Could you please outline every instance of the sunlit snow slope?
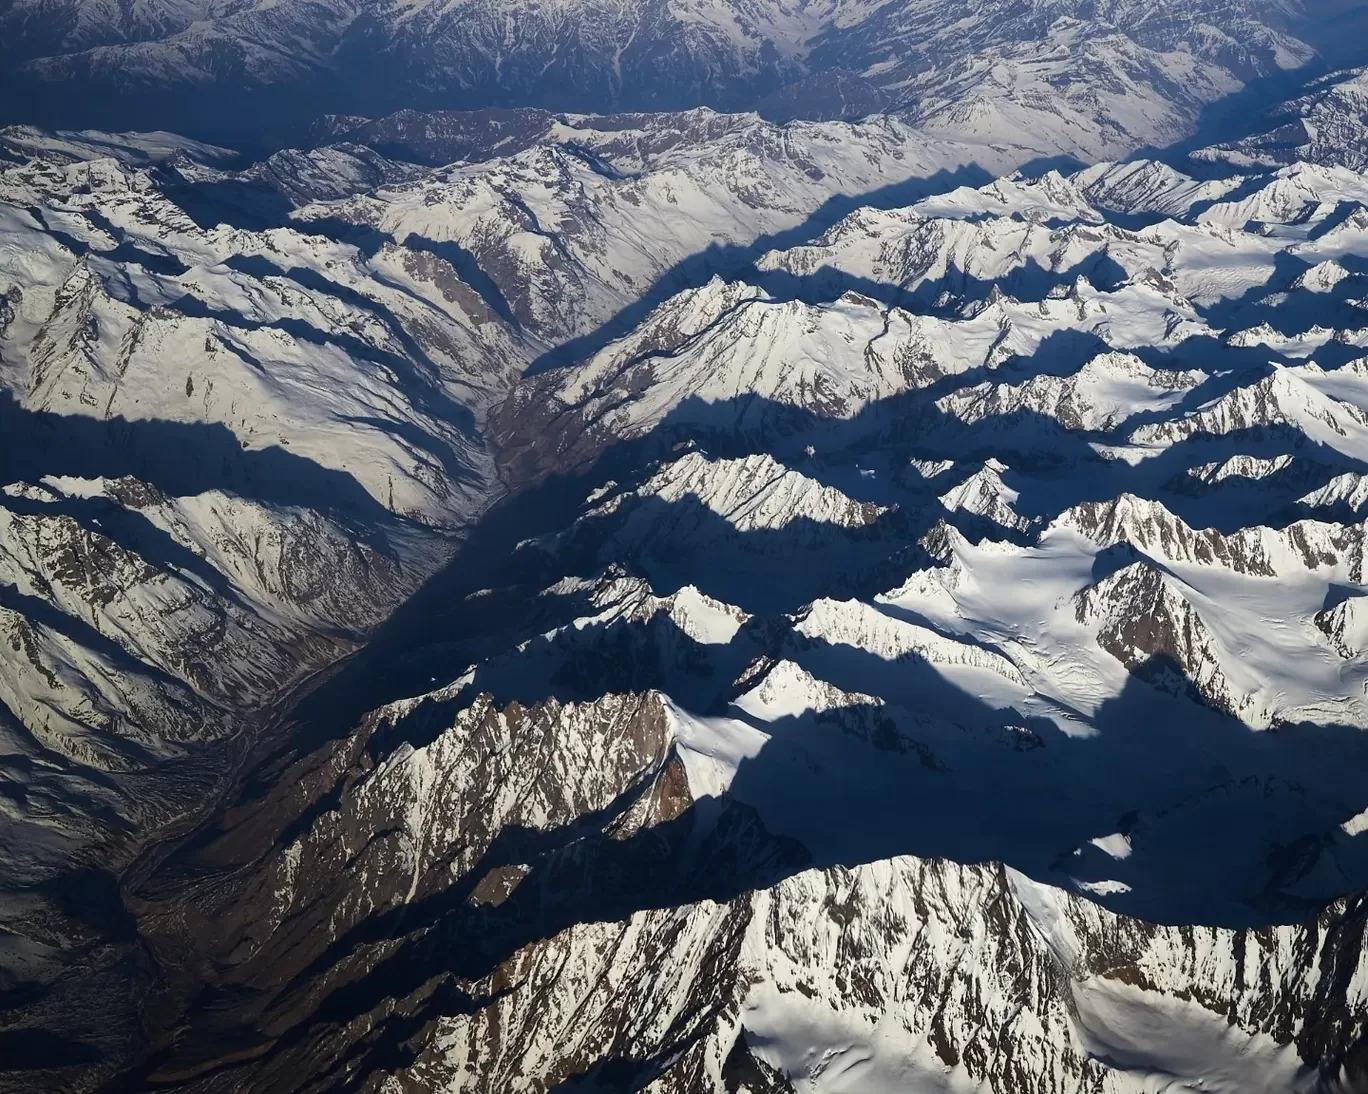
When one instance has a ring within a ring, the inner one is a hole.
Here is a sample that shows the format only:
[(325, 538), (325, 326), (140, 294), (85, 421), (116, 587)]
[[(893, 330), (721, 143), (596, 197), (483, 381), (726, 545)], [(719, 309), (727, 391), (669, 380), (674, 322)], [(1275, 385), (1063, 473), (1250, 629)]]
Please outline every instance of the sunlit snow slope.
[(148, 0), (120, 5), (97, 0), (10, 0), (0, 14), (0, 120), (103, 129), (176, 128), (218, 141), (289, 142), (323, 113), (375, 119), (395, 111), (530, 107), (556, 111), (757, 110), (770, 120), (857, 118), (887, 109), (903, 113), (928, 130), (970, 139), (1028, 145), (1044, 155), (1068, 154), (1087, 160), (1186, 137), (1208, 106), (1246, 88), (1323, 58), (1337, 64), (1363, 63), (1361, 5), (1352, 0), (1194, 0), (1178, 6), (1158, 0), (902, 1), (888, 4), (867, 0), (618, 0), (606, 5), (570, 0), (411, 0), (401, 3), (359, 3), (354, 0)]
[(1368, 1011), (1368, 584), (1368, 176), (1346, 159), (1249, 167), (1246, 152), (1012, 173), (1041, 149), (939, 139), (894, 120), (786, 125), (694, 111), (614, 122), (564, 115), (532, 138), (433, 168), (357, 142), (292, 151), (242, 170), (211, 147), (155, 137), (9, 131), (0, 183), (0, 428), (0, 622), (14, 655), (0, 662), (14, 882), (5, 902), (7, 1044), (23, 1044), (23, 1088), (118, 1091), (945, 1092), (1356, 1091), (1365, 1084)]

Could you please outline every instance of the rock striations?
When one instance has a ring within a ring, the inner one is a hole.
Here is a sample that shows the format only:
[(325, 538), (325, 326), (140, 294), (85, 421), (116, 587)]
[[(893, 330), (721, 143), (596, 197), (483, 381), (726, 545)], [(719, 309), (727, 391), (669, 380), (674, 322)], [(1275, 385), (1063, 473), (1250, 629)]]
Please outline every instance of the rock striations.
[[(583, 59), (683, 42), (717, 72), (790, 85), (814, 71), (863, 72), (850, 36), (878, 28), (880, 89), (914, 96), (930, 134), (894, 118), (783, 124), (701, 110), (611, 119), (508, 111), (476, 132), (456, 117), (330, 118), (325, 142), (244, 167), (213, 147), (170, 137), (6, 130), (0, 180), (0, 829), (4, 836), (0, 1047), (23, 1067), (0, 1076), (9, 1089), (198, 1092), (929, 1092), (1358, 1091), (1368, 1079), (1368, 626), (1364, 540), (1368, 463), (1368, 180), (1352, 157), (1255, 152), (1016, 172), (1043, 151), (1001, 139), (1023, 101), (1070, 127), (1079, 110), (1119, 111), (1137, 80), (1168, 105), (1075, 149), (1090, 158), (1171, 132), (1232, 83), (1305, 58), (1294, 5), (1201, 5), (1180, 22), (1141, 4), (1018, 5), (1000, 27), (980, 3), (932, 42), (913, 33), (934, 4), (743, 6), (724, 36), (708, 5), (620, 6), (592, 21), (573, 4), (543, 5), (499, 57), (476, 4), (465, 37), (503, 79), (533, 81), (552, 12)], [(23, 46), (33, 72), (214, 62), (229, 36), (255, 27), (244, 64), (282, 64), (263, 32), (294, 34), (302, 8), (73, 8), (59, 36)], [(476, 60), (439, 35), (457, 8), (422, 4), (378, 15), (370, 33), (400, 60), (420, 41), (474, 87)], [(1105, 95), (1042, 97), (1080, 65), (1112, 75)], [(1287, 108), (1311, 126), (1353, 98), (1338, 83)], [(323, 67), (353, 33), (331, 15), (304, 43)], [(764, 23), (791, 35), (767, 46), (746, 31)]]

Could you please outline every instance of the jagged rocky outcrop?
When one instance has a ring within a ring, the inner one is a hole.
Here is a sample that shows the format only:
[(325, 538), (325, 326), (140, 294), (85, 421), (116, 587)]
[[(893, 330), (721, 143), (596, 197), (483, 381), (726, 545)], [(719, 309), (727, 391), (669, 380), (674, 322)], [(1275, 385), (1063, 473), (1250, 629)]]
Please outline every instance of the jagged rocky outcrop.
[[(326, 131), (355, 131), (371, 118), (419, 107), (537, 108), (586, 112), (678, 110), (696, 106), (759, 111), (778, 120), (858, 117), (890, 108), (906, 109), (924, 127), (967, 134), (987, 145), (1028, 133), (1039, 152), (1092, 158), (1184, 136), (1204, 107), (1246, 84), (1342, 51), (1344, 36), (1329, 30), (1344, 4), (1324, 6), (1201, 3), (1182, 20), (1153, 4), (1115, 5), (1096, 10), (1045, 4), (1010, 9), (982, 1), (953, 12), (938, 0), (880, 8), (846, 1), (815, 7), (775, 0), (738, 6), (701, 2), (678, 7), (636, 0), (602, 11), (571, 0), (531, 8), (494, 0), (364, 10), (338, 2), (241, 9), (162, 4), (127, 11), (67, 0), (48, 12), (25, 2), (8, 7), (1, 25), (9, 85), (15, 95), (47, 95), (50, 103), (30, 106), (26, 120), (114, 129), (187, 128), (245, 137), (244, 104), (270, 118), (269, 135), (302, 131), (321, 114), (333, 114)], [(509, 109), (495, 118), (515, 131), (529, 122)], [(401, 115), (388, 128), (421, 128)]]
[[(173, 138), (8, 133), (0, 184), (0, 428), (20, 442), (0, 449), (0, 729), (5, 735), (4, 1037), (24, 1089), (224, 1092), (493, 1090), (1140, 1092), (1164, 1083), (1238, 1092), (1355, 1090), (1364, 1078), (1364, 892), (1368, 890), (1362, 476), (1368, 463), (1360, 173), (1352, 165), (1294, 165), (1212, 181), (1151, 160), (981, 177), (975, 148), (894, 121), (778, 124), (702, 111), (610, 119), (526, 111), (470, 117), (330, 118), (313, 146), (248, 166)], [(1116, 11), (1108, 27), (1034, 7), (1003, 20), (1028, 38), (999, 37), (974, 16), (924, 54), (895, 11), (858, 14), (911, 59), (962, 46), (969, 67), (904, 73), (923, 119), (987, 135), (1025, 99), (1064, 124), (1101, 103), (1026, 94), (1081, 62), (1114, 73), (1106, 95), (1158, 94), (1167, 132), (1228, 81), (1304, 55), (1291, 27), (1220, 11), (1222, 33)], [(994, 171), (1049, 149), (992, 146)]]
[(1183, 689), (1188, 695), (1232, 714), (1240, 714), (1251, 704), (1247, 696), (1232, 694), (1231, 685), (1224, 674), (1221, 662), (1231, 656), (1220, 649), (1197, 610), (1181, 591), (1181, 585), (1154, 566), (1139, 561), (1075, 595), (1077, 621), (1097, 627), (1097, 643), (1139, 677), (1163, 690)]
[[(214, 945), (230, 964), (227, 981), (253, 987), (212, 1017), (220, 1045), (240, 1042), (248, 1022), (277, 1075), (310, 1073), (321, 1056), (345, 1061), (294, 1088), (325, 1089), (343, 1075), (379, 1088), (397, 1081), (437, 1089), (542, 1089), (549, 1083), (613, 1082), (630, 1088), (672, 1091), (798, 1088), (838, 1077), (857, 1085), (914, 1081), (933, 1088), (982, 1083), (1004, 1090), (1134, 1089), (1098, 1055), (1125, 1050), (1136, 1072), (1150, 1065), (1189, 1080), (1214, 1077), (1202, 1047), (1223, 1061), (1217, 1089), (1310, 1089), (1316, 1075), (1296, 1054), (1322, 1060), (1351, 1048), (1352, 1030), (1323, 990), (1326, 976), (1344, 983), (1360, 960), (1361, 908), (1341, 901), (1307, 926), (1244, 930), (1160, 927), (1119, 917), (1004, 868), (903, 857), (856, 867), (811, 868), (800, 845), (771, 835), (748, 807), (717, 794), (718, 751), (698, 751), (709, 738), (658, 693), (607, 695), (590, 703), (494, 706), (485, 696), (456, 708), (440, 693), (378, 710), (329, 762), (306, 773), (293, 793), (336, 795), (306, 828), (281, 835), (257, 872), (262, 887), (240, 890), (215, 912), (228, 931)], [(210, 1041), (175, 1048), (143, 1073), (143, 1081), (187, 1089), (272, 1088), (270, 1074)], [(422, 725), (421, 744), (376, 749), (387, 736), (409, 737)], [(259, 827), (279, 803), (272, 797), (238, 828)], [(1189, 1057), (1164, 1045), (1181, 1032)]]
[(1358, 69), (1325, 75), (1314, 81), (1304, 94), (1270, 110), (1261, 131), (1237, 141), (1216, 144), (1195, 152), (1198, 158), (1242, 168), (1284, 165), (1300, 161), (1330, 166), (1344, 166), (1360, 170), (1368, 163), (1368, 150), (1365, 146), (1361, 118), (1368, 105), (1368, 72)]

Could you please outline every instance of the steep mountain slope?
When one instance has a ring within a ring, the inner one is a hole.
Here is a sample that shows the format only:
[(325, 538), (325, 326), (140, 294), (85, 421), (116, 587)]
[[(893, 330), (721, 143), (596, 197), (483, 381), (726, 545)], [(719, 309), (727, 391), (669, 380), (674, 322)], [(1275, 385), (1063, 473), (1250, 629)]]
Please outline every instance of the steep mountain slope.
[[(89, 948), (119, 916), (118, 877), (187, 829), (225, 792), (292, 695), (310, 688), (428, 579), (504, 489), (484, 433), (487, 413), (546, 349), (595, 330), (686, 257), (717, 243), (719, 264), (742, 265), (759, 232), (797, 231), (836, 196), (868, 190), (920, 196), (978, 157), (976, 149), (926, 139), (897, 124), (777, 127), (703, 113), (653, 152), (661, 127), (619, 128), (587, 162), (568, 153), (581, 134), (569, 125), (516, 157), (438, 172), (387, 159), (357, 144), (278, 154), (251, 168), (231, 170), (232, 153), (172, 136), (5, 130), (0, 181), (0, 545), (0, 722), (5, 754), (5, 927), (13, 946), (3, 989), (17, 1005), (95, 1007), (104, 989), (61, 990), (101, 975)], [(706, 224), (670, 220), (659, 211), (687, 192), (712, 202)], [(638, 239), (636, 281), (612, 281), (607, 250)], [(117, 1060), (133, 1027), (112, 1019), (95, 1040)], [(122, 957), (105, 970), (117, 996), (128, 986)], [(1030, 152), (996, 149), (1008, 164)], [(61, 1059), (39, 1045), (34, 1063)], [(718, 170), (731, 185), (704, 188)], [(548, 163), (559, 173), (531, 183)], [(106, 1011), (133, 1020), (125, 1004)]]
[[(6, 130), (0, 181), (0, 728), (5, 732), (4, 1087), (71, 1091), (753, 1091), (1355, 1091), (1368, 1080), (1364, 891), (1368, 891), (1368, 680), (1363, 475), (1368, 472), (1368, 179), (1347, 159), (1198, 176), (1153, 160), (1004, 175), (1061, 142), (949, 141), (894, 120), (786, 124), (696, 109), (663, 116), (500, 115), (330, 119), (331, 143), (242, 165), (216, 148), (170, 137)], [(877, 28), (891, 88), (927, 90), (916, 109), (934, 127), (937, 86), (981, 139), (1022, 102), (1062, 119), (1135, 107), (1129, 123), (1066, 146), (1089, 153), (1186, 126), (1207, 92), (1299, 58), (1290, 9), (1253, 22), (1239, 5), (1163, 20), (1147, 5), (977, 7), (918, 53), (898, 21), (937, 14), (916, 6), (750, 9), (813, 44), (762, 61), (801, 75)], [(277, 7), (91, 9), (58, 30), (85, 49), (113, 34), (209, 42), (236, 19), (266, 33), (299, 13)], [(1117, 76), (1043, 104), (1029, 80), (1062, 81), (1076, 66)], [(661, 9), (715, 46), (717, 9)], [(586, 49), (611, 40), (614, 12), (576, 33)], [(950, 71), (934, 59), (955, 52), (994, 63)]]
[[(120, 6), (89, 0), (12, 0), (0, 16), (13, 120), (121, 128), (169, 127), (237, 137), (291, 130), (325, 113), (376, 117), (401, 108), (534, 107), (586, 111), (675, 110), (705, 105), (725, 110), (758, 109), (774, 119), (861, 117), (886, 109), (909, 110), (923, 127), (976, 139), (1027, 142), (1043, 154), (1089, 158), (1171, 141), (1191, 130), (1203, 108), (1254, 80), (1308, 63), (1321, 51), (1343, 64), (1338, 18), (1355, 5), (1204, 1), (1176, 13), (1162, 3), (1041, 0), (1012, 5), (986, 0), (955, 6), (936, 0), (883, 5), (863, 0), (712, 2), (624, 0), (604, 8), (569, 0), (532, 4), (493, 0), (440, 0), (418, 3), (275, 3), (165, 2)], [(166, 95), (192, 89), (197, 99), (180, 106)]]
[(5, 984), (21, 998), (70, 971), (71, 958), (118, 889), (114, 879), (154, 836), (194, 822), (226, 786), (267, 718), (262, 705), (354, 649), (448, 555), (451, 535), (486, 506), (496, 480), (475, 417), (514, 375), (516, 339), (450, 306), (440, 309), (369, 268), (354, 248), (284, 227), (260, 233), (198, 224), (160, 188), (139, 147), (114, 159), (103, 142), (40, 144), (38, 158), (0, 170), (0, 381), (0, 623), (6, 655), (0, 663), (0, 725), (5, 751), (5, 927), (18, 955)]
[(790, 232), (805, 239), (855, 205), (903, 203), (1031, 158), (1028, 148), (968, 144), (925, 136), (893, 118), (861, 123), (797, 123), (783, 128), (751, 118), (725, 118), (703, 110), (645, 121), (641, 130), (610, 128), (592, 118), (566, 118), (533, 146), (474, 165), (455, 165), (432, 172), (413, 184), (302, 207), (296, 218), (305, 223), (319, 219), (371, 228), (394, 241), (424, 240), (426, 249), (462, 266), (464, 277), (473, 267), (492, 306), (554, 348), (578, 336), (621, 331), (667, 294), (718, 270), (734, 274), (747, 268), (765, 244)]
[(1349, 72), (1337, 72), (1323, 77), (1313, 83), (1304, 94), (1269, 111), (1266, 125), (1262, 131), (1234, 142), (1213, 145), (1196, 153), (1199, 159), (1245, 167), (1270, 167), (1302, 161), (1328, 166), (1337, 165), (1361, 170), (1368, 160), (1362, 118), (1368, 107), (1368, 71), (1361, 69)]
[[(600, 328), (693, 254), (719, 244), (717, 265), (738, 268), (759, 233), (798, 230), (836, 195), (874, 190), (915, 196), (937, 187), (939, 173), (971, 162), (975, 149), (923, 139), (899, 124), (777, 127), (703, 113), (657, 153), (645, 151), (661, 131), (618, 129), (590, 164), (566, 151), (595, 129), (570, 130), (503, 160), (435, 172), (382, 160), (357, 145), (276, 156), (244, 172), (223, 171), (221, 151), (172, 139), (9, 131), (5, 140), (21, 161), (0, 173), (3, 411), (9, 444), (5, 456), (9, 607), (35, 625), (38, 604), (59, 609), (47, 629), (22, 633), (33, 680), (14, 684), (12, 715), (27, 725), (52, 703), (67, 725), (59, 752), (96, 748), (76, 711), (91, 702), (99, 726), (125, 717), (107, 659), (120, 653), (164, 673), (136, 703), (144, 721), (186, 721), (184, 685), (221, 704), (232, 693), (259, 696), (301, 669), (330, 659), (430, 573), (451, 539), (501, 491), (481, 435), (483, 415), (544, 350)], [(385, 188), (352, 197), (375, 180), (364, 171), (347, 186), (340, 163), (377, 170)], [(65, 699), (47, 696), (66, 672), (81, 681)], [(688, 195), (695, 220), (671, 222), (666, 213)], [(210, 727), (226, 714), (214, 707), (193, 716)], [(152, 717), (153, 694), (180, 711)]]
[[(121, 423), (96, 455), (124, 460), (122, 477), (18, 450), (2, 526), (15, 578), (16, 705), (27, 731), (128, 749), (119, 716), (162, 749), (185, 747), (163, 724), (214, 740), (224, 694), (296, 679), (240, 680), (295, 634), (340, 626), (363, 583), (324, 559), (310, 599), (224, 546), (248, 506), (275, 530), (301, 519), (345, 545), (382, 531), (404, 577), (430, 574), (433, 545), (453, 544), (451, 563), (347, 662), (275, 708), (223, 807), (113, 880), (41, 882), (15, 900), (12, 1030), (50, 1030), (63, 1051), (32, 1049), (27, 1088), (215, 1091), (358, 1090), (943, 1091), (1356, 1091), (1364, 1082), (1367, 741), (1363, 476), (1368, 467), (1368, 346), (1360, 172), (1309, 163), (1206, 181), (1150, 160), (965, 183), (972, 150), (914, 136), (896, 123), (774, 126), (700, 113), (614, 131), (582, 120), (528, 145), (348, 193), (311, 194), (329, 176), (307, 152), (240, 173), (184, 157), (160, 168), (50, 159), (11, 169), (13, 263), (37, 288), (12, 296), (5, 346), (17, 422), (43, 408)], [(219, 479), (151, 480), (133, 422), (176, 419), (185, 398), (238, 442)], [(248, 185), (298, 204), (275, 228), (203, 227), (173, 200)], [(233, 469), (273, 446), (340, 473), (363, 494), (274, 495), (286, 478)], [(123, 514), (135, 513), (200, 559), (206, 588), (153, 559)], [(79, 617), (148, 669), (118, 676), (54, 620)], [(43, 670), (81, 685), (111, 712), (103, 727), (52, 700)], [(208, 399), (176, 371), (207, 338), (222, 358)], [(29, 831), (75, 791), (54, 774), (28, 791)], [(195, 675), (196, 627), (217, 609), (216, 660)], [(332, 414), (370, 426), (329, 444)], [(99, 884), (104, 918), (74, 912)], [(829, 201), (859, 185), (871, 201)]]

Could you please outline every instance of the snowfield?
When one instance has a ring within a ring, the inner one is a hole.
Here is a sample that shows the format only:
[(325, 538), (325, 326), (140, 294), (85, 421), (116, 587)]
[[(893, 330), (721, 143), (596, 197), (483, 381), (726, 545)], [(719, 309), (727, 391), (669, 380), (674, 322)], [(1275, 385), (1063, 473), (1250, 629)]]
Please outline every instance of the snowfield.
[[(799, 78), (861, 46), (860, 79), (918, 102), (913, 115), (777, 124), (751, 114), (405, 116), (327, 120), (338, 139), (243, 166), (218, 146), (170, 136), (9, 128), (0, 135), (0, 808), (8, 1029), (49, 1030), (88, 1050), (35, 1056), (35, 1088), (232, 1091), (649, 1091), (653, 1094), (1312, 1092), (1354, 1088), (1366, 1071), (1368, 831), (1368, 182), (1353, 156), (1292, 158), (1255, 139), (1192, 157), (1106, 159), (1187, 130), (1202, 107), (1258, 74), (1307, 59), (1290, 4), (1274, 26), (1238, 3), (1157, 22), (1148, 4), (1106, 4), (1107, 21), (1032, 2), (1001, 21), (979, 2), (928, 39), (913, 24), (939, 8), (673, 4), (640, 34), (679, 30), (690, 50)], [(268, 36), (304, 16), (287, 4), (228, 9), (81, 9), (65, 53), (32, 60), (35, 71), (133, 58), (156, 79), (243, 28), (259, 32), (244, 65), (286, 64)], [(427, 34), (455, 14), (490, 48), (485, 5), (411, 4), (385, 12), (374, 33)], [(628, 3), (585, 25), (584, 49), (632, 69)], [(1328, 123), (1358, 103), (1351, 74), (1287, 105), (1304, 128)], [(323, 6), (305, 52), (322, 69), (350, 15)], [(511, 38), (494, 52), (514, 81), (540, 42)], [(572, 2), (523, 13), (534, 37), (550, 12), (578, 26)], [(768, 19), (785, 37), (759, 53), (751, 32)], [(116, 48), (103, 37), (136, 16), (147, 24)], [(1093, 165), (1030, 162), (1065, 151)]]

